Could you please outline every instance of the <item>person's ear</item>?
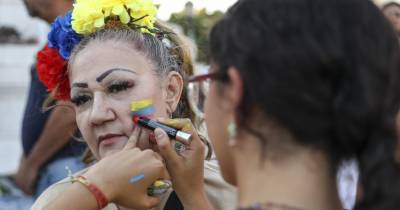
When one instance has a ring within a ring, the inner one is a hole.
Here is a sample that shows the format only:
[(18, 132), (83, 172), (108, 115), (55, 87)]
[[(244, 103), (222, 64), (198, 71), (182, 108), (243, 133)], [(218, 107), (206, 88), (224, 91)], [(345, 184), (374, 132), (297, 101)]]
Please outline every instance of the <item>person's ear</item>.
[(184, 84), (182, 76), (177, 72), (176, 71), (172, 71), (168, 73), (168, 74), (165, 81), (166, 81), (165, 86), (166, 94), (165, 101), (167, 105), (168, 111), (171, 114), (175, 111), (177, 107), (180, 100), (183, 89)]
[(233, 112), (235, 112), (240, 105), (241, 102), (243, 97), (243, 82), (239, 72), (235, 67), (230, 67), (227, 72), (227, 74), (229, 81), (226, 86), (225, 88), (224, 95), (226, 99), (226, 104), (227, 108), (231, 110)]

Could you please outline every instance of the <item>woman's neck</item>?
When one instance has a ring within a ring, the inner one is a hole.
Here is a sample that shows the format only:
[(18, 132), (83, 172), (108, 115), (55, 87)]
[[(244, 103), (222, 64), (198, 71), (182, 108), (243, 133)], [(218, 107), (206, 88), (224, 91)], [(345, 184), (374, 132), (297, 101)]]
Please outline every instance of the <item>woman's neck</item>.
[(239, 205), (242, 207), (250, 206), (257, 203), (267, 203), (282, 204), (306, 210), (338, 210), (343, 209), (338, 195), (336, 181), (336, 176), (332, 176), (330, 170), (328, 162), (324, 156), (315, 154), (319, 152), (309, 150), (297, 151), (294, 153), (282, 154), (278, 157), (273, 159), (267, 154), (267, 159), (263, 159), (260, 150), (260, 146), (255, 139), (251, 140), (245, 139), (246, 145), (235, 146), (234, 150), (237, 173), (237, 185), (239, 189)]

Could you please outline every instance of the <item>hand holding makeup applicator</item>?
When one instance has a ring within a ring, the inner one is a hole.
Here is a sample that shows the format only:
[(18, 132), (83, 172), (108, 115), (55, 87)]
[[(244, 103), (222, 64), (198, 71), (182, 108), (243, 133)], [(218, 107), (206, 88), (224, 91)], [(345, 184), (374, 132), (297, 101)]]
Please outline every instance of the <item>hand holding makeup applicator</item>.
[[(140, 100), (142, 101), (131, 102), (131, 114), (135, 123), (136, 124), (151, 130), (154, 131), (158, 127), (162, 129), (167, 132), (170, 138), (174, 138), (178, 140), (189, 142), (191, 135), (157, 122), (149, 119), (155, 111), (152, 100)], [(148, 195), (152, 196), (156, 196), (161, 195), (168, 191), (168, 190), (172, 185), (170, 181), (166, 180), (157, 180), (149, 187), (147, 191)], [(131, 185), (145, 178), (143, 174), (140, 174), (136, 176), (133, 176), (129, 182)]]
[(171, 139), (176, 139), (176, 140), (186, 144), (190, 142), (191, 138), (191, 134), (186, 133), (166, 125), (153, 120), (149, 119), (149, 116), (154, 113), (155, 108), (154, 110), (153, 104), (151, 100), (144, 100), (136, 102), (132, 102), (131, 107), (131, 114), (135, 123), (136, 124), (153, 131), (157, 128), (160, 128), (164, 130), (168, 135)]

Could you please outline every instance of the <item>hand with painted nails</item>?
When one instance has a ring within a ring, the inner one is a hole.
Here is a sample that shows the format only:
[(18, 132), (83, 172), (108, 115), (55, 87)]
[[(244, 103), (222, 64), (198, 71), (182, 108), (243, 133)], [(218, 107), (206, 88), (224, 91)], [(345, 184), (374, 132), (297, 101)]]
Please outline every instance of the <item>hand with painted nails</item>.
[(104, 158), (90, 168), (90, 169), (85, 175), (90, 182), (98, 186), (103, 193), (105, 194), (109, 201), (117, 204), (123, 206), (136, 209), (149, 209), (159, 204), (161, 198), (148, 195), (148, 189), (155, 181), (168, 178), (168, 174), (163, 162), (162, 157), (152, 150), (140, 150), (136, 145), (142, 129), (137, 127), (122, 150)]
[(170, 119), (166, 120), (160, 119), (160, 122), (192, 135), (190, 143), (186, 143), (186, 150), (178, 154), (175, 151), (167, 134), (162, 129), (158, 128), (154, 131), (159, 151), (165, 160), (167, 168), (172, 180), (172, 185), (180, 200), (186, 209), (192, 210), (199, 209), (206, 210), (212, 208), (205, 194), (203, 181), (204, 179), (204, 168), (205, 146), (203, 142), (200, 139), (190, 119)]

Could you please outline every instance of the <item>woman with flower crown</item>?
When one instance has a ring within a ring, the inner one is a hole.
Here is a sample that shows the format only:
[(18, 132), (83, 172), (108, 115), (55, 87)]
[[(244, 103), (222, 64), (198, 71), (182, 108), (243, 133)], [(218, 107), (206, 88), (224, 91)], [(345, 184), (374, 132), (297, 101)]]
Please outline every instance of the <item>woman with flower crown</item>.
[[(195, 113), (189, 108), (185, 84), (187, 77), (193, 74), (193, 67), (186, 45), (179, 36), (156, 20), (157, 7), (150, 0), (77, 0), (72, 11), (56, 19), (48, 36), (48, 46), (39, 52), (37, 67), (40, 79), (47, 87), (53, 98), (60, 100), (71, 100), (74, 105), (78, 127), (97, 161), (90, 167), (52, 186), (37, 200), (32, 209), (105, 209), (109, 210), (122, 209), (207, 209), (212, 205), (217, 209), (232, 209), (235, 203), (234, 196), (234, 189), (223, 181), (219, 174), (219, 169), (215, 161), (209, 160), (210, 152), (206, 155), (207, 142), (201, 138), (196, 129), (198, 120)], [(164, 134), (157, 128), (154, 133), (143, 129), (132, 122), (130, 102), (152, 104), (150, 116), (166, 124), (192, 134), (191, 142), (184, 144), (171, 141), (179, 153), (180, 165), (175, 165), (176, 171), (167, 171), (165, 162), (157, 152), (164, 147), (157, 146), (155, 134)], [(171, 180), (173, 190), (167, 188), (170, 175), (183, 172), (184, 176)]]

